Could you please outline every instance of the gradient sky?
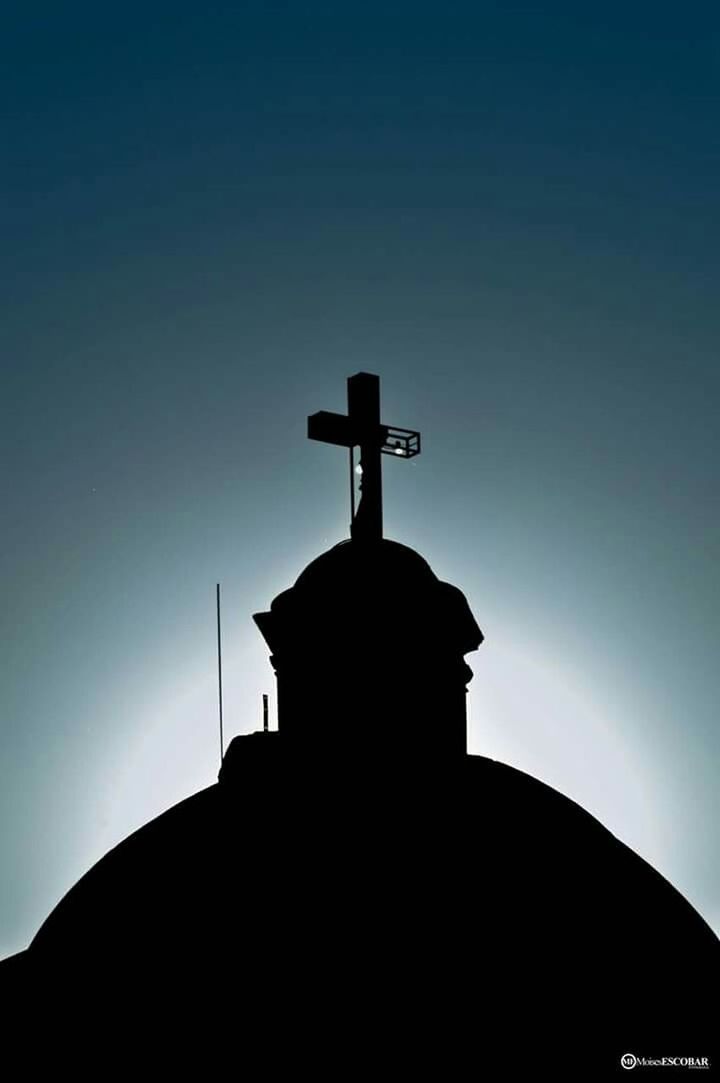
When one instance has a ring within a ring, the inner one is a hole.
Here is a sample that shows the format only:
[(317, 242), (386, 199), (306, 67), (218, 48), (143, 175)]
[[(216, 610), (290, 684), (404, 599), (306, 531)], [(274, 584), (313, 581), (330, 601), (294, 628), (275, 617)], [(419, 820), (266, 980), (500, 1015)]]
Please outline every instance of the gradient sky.
[(470, 663), (470, 748), (530, 771), (579, 801), (672, 881), (715, 928), (720, 928), (718, 667), (719, 156), (720, 22), (716, 4), (268, 3), (5, 4), (1, 30), (2, 492), (0, 954), (24, 948), (57, 900), (104, 851), (147, 819), (215, 779), (218, 765), (214, 583), (222, 583), (226, 731), (231, 735), (260, 725), (262, 691), (276, 701), (267, 650), (251, 619), (318, 553), (348, 535), (347, 455), (306, 439), (306, 416), (320, 409), (345, 410), (346, 377), (361, 369), (381, 375), (384, 421), (423, 431), (423, 454), (411, 462), (384, 459), (386, 535), (419, 549), (439, 575), (462, 588), (487, 639)]

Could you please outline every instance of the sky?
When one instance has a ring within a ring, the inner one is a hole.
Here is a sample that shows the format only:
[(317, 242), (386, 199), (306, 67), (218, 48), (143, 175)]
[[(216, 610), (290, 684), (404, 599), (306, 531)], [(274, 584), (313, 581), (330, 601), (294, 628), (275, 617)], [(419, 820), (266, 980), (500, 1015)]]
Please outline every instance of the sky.
[(222, 583), (225, 730), (228, 737), (260, 727), (264, 691), (275, 723), (275, 687), (267, 649), (252, 620), (320, 552), (349, 535), (347, 454), (306, 439), (306, 415), (321, 409), (345, 412), (347, 377), (361, 370), (380, 375), (383, 421), (422, 432), (422, 454), (410, 461), (384, 457), (385, 535), (418, 549), (439, 576), (463, 589), (486, 639), (471, 664), (469, 748), (528, 771), (578, 801), (678, 887), (713, 927), (720, 931), (718, 668), (720, 155), (718, 145), (720, 14), (709, 4), (322, 3), (88, 4), (4, 4), (1, 21), (0, 264), (2, 507), (0, 642), (0, 956), (24, 948), (59, 898), (103, 853), (151, 817), (215, 780), (218, 767), (215, 583)]

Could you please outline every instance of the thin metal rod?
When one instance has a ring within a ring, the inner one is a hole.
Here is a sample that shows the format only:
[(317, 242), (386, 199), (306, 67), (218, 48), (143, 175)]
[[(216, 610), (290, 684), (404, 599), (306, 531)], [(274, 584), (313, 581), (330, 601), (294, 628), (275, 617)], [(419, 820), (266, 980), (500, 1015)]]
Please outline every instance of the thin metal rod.
[(222, 766), (224, 751), (223, 716), (222, 681), (221, 642), (220, 594), (220, 585), (219, 582), (216, 586), (217, 620), (218, 663), (218, 678), (219, 716), (220, 744), (220, 761)]

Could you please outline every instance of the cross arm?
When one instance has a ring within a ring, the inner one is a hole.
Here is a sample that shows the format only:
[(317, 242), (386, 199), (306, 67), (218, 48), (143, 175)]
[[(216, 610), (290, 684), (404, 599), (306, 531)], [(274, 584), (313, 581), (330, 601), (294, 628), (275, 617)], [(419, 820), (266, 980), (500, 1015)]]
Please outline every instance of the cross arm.
[[(353, 422), (348, 416), (326, 411), (320, 411), (308, 417), (308, 438), (350, 448), (364, 443), (369, 440), (367, 428)], [(381, 447), (386, 443), (388, 432), (388, 426), (379, 425), (373, 426), (370, 442)]]
[(308, 438), (347, 447), (352, 447), (357, 443), (350, 420), (347, 416), (327, 411), (320, 411), (308, 416), (307, 420), (308, 426), (307, 434)]

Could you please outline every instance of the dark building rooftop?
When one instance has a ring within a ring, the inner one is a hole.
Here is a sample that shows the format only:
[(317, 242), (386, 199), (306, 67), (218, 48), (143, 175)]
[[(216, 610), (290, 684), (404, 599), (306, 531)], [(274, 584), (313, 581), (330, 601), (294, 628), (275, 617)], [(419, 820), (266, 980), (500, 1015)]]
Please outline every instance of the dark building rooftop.
[(478, 1057), (495, 1080), (498, 1065), (557, 1074), (572, 1043), (583, 1042), (587, 1061), (574, 1078), (607, 1078), (627, 1051), (703, 1053), (717, 1025), (708, 982), (719, 966), (720, 944), (705, 922), (668, 882), (578, 805), (529, 775), (466, 751), (466, 688), (472, 673), (463, 657), (484, 641), (462, 591), (438, 579), (426, 561), (411, 548), (373, 534), (382, 518), (375, 510), (356, 533), (314, 560), (255, 620), (268, 644), (277, 678), (279, 731), (236, 737), (225, 754), (218, 783), (177, 804), (110, 851), (72, 888), (44, 923), (27, 951), (0, 968), (21, 1019), (52, 1019), (72, 1041), (100, 1026), (113, 1044), (137, 1039), (136, 1020), (171, 1013), (175, 1027), (164, 1061), (180, 1062), (188, 1035), (213, 1036), (218, 997), (231, 998), (239, 1063), (258, 1056), (271, 1066), (284, 1048), (297, 1069), (324, 1065), (341, 1077), (358, 1068), (453, 1079)]

